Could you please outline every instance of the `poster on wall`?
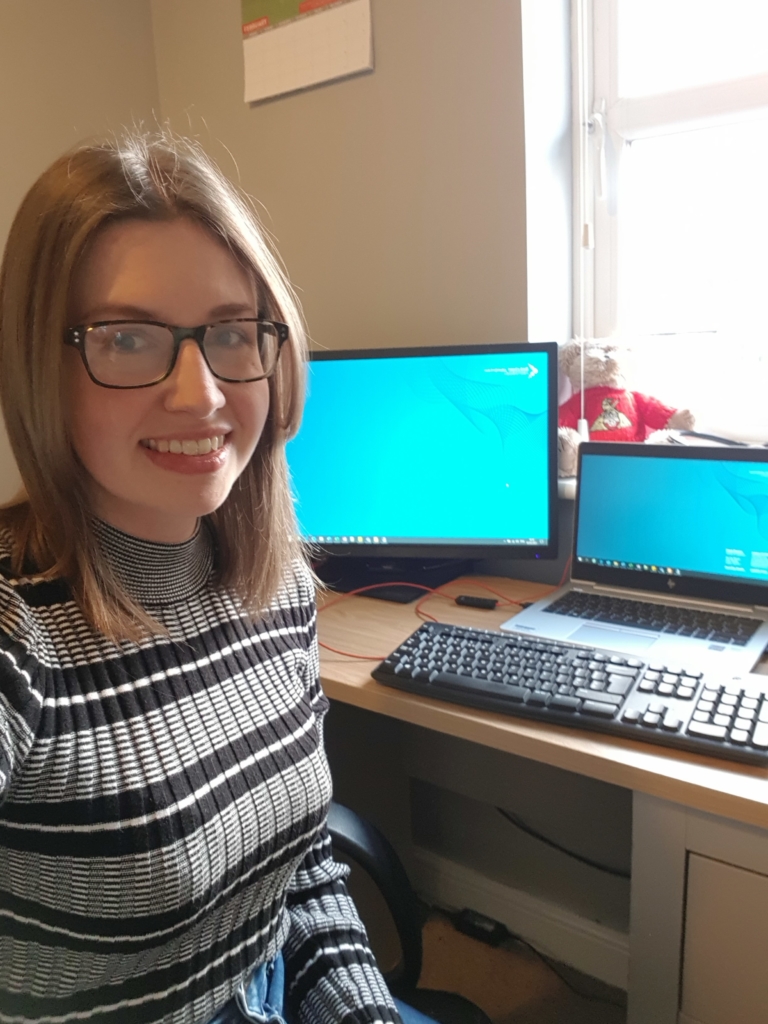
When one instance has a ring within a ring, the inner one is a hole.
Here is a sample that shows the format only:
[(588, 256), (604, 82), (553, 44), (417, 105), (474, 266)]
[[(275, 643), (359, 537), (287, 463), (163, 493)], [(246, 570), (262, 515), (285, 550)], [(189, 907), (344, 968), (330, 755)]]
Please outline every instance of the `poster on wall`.
[(246, 103), (257, 102), (360, 73), (373, 70), (371, 0), (241, 0)]

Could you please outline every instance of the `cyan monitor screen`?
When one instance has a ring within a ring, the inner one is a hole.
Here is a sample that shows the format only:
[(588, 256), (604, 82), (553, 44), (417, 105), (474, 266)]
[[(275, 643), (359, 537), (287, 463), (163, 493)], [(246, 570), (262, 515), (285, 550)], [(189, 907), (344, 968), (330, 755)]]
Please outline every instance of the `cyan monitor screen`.
[(633, 570), (659, 572), (670, 575), (694, 575), (764, 584), (768, 579), (768, 461), (768, 453), (752, 456), (754, 462), (727, 458), (727, 450), (718, 450), (725, 458), (583, 455), (579, 488), (579, 518), (576, 554), (578, 561)]
[(306, 409), (298, 436), (287, 447), (297, 512), (303, 538), (321, 544), (497, 546), (544, 546), (550, 543), (550, 446), (553, 430), (550, 368), (556, 365), (555, 346), (518, 346), (498, 350), (417, 355), (401, 349), (316, 358), (310, 362)]

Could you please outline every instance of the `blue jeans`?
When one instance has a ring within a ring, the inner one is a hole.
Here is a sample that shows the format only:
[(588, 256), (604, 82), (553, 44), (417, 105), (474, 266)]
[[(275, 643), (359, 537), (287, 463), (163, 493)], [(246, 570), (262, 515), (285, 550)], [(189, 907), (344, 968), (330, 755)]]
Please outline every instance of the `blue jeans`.
[(284, 987), (284, 964), (282, 954), (278, 953), (274, 959), (255, 968), (247, 982), (241, 983), (234, 995), (216, 1015), (207, 1024), (240, 1024), (244, 1021), (259, 1024), (286, 1024), (283, 1017)]
[[(278, 953), (274, 960), (255, 968), (248, 981), (241, 984), (232, 998), (207, 1024), (241, 1024), (245, 1021), (260, 1024), (286, 1024), (283, 1017), (284, 987), (284, 964), (282, 954)], [(435, 1024), (434, 1020), (396, 999), (395, 1002), (404, 1024)]]

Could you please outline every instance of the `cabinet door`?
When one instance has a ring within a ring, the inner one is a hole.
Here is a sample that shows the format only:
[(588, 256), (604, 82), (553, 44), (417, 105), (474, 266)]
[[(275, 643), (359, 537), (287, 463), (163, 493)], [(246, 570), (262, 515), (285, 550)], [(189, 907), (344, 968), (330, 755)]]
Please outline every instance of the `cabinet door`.
[(688, 860), (682, 989), (680, 1024), (766, 1024), (768, 1020), (768, 876), (691, 852)]

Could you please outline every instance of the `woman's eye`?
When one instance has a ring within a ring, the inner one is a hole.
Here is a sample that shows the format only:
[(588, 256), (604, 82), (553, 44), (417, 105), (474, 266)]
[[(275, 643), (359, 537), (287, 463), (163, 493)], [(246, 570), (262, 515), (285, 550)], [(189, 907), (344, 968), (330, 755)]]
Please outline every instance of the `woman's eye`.
[(120, 332), (113, 335), (109, 341), (110, 347), (118, 352), (125, 353), (129, 353), (137, 351), (145, 345), (145, 340), (137, 335), (124, 332)]
[(244, 332), (231, 328), (222, 328), (211, 332), (207, 342), (221, 348), (233, 348), (249, 344), (248, 339)]

